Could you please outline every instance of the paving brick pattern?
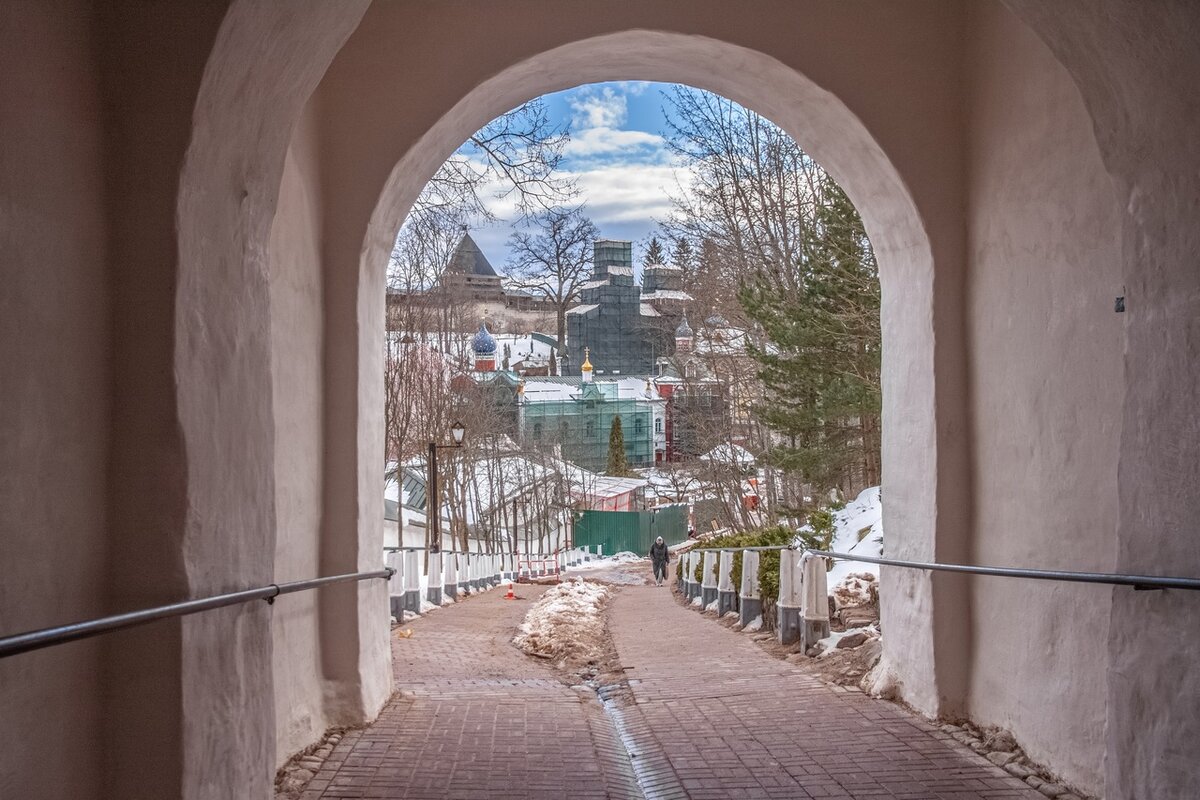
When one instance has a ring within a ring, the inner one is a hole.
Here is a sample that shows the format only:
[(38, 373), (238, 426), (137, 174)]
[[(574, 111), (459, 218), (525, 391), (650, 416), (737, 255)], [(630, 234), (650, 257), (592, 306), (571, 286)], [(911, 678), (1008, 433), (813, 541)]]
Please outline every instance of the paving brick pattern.
[(304, 792), (304, 800), (323, 798), (396, 798), (464, 800), (510, 798), (617, 798), (637, 796), (626, 756), (593, 693), (570, 688), (552, 668), (524, 655), (509, 643), (530, 604), (545, 589), (534, 586), (520, 586), (517, 601), (503, 601), (501, 591), (488, 592), (434, 612), (404, 627), (413, 630), (412, 638), (393, 637), (392, 651), (397, 693), (369, 729), (347, 733)]
[(435, 798), (441, 799), (556, 798), (906, 798), (928, 800), (1043, 797), (923, 721), (894, 706), (820, 684), (790, 664), (772, 657), (750, 641), (675, 603), (666, 587), (624, 587), (610, 604), (610, 623), (629, 684), (604, 691), (612, 715), (606, 715), (592, 692), (571, 688), (547, 665), (524, 656), (509, 643), (516, 627), (541, 588), (522, 586), (523, 601), (506, 602), (494, 591), (412, 622), (413, 638), (392, 641), (397, 692), (372, 727), (347, 734), (306, 789), (303, 798)]
[(666, 587), (628, 587), (615, 597), (610, 606), (610, 627), (634, 698), (642, 732), (670, 763), (678, 783), (689, 798), (909, 798), (913, 800), (964, 800), (968, 798), (1044, 798), (1041, 794), (958, 743), (937, 728), (891, 704), (872, 699), (856, 691), (830, 687), (804, 674), (796, 666), (768, 655), (750, 639), (676, 603)]

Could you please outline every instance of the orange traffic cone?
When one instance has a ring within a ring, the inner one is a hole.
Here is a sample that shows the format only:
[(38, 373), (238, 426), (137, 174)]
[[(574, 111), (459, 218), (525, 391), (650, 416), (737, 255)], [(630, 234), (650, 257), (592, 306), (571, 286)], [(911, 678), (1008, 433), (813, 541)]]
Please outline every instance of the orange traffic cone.
[(508, 600), (514, 600), (516, 599), (512, 582), (510, 582), (507, 593), (504, 595), (503, 599)]

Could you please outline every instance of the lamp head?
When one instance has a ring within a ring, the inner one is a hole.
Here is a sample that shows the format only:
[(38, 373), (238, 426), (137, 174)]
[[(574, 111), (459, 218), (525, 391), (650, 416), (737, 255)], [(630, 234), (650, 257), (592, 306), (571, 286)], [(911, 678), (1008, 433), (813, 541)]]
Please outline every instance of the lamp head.
[(461, 422), (462, 421), (455, 421), (451, 427), (451, 432), (455, 446), (460, 446), (463, 442), (465, 434), (465, 428)]

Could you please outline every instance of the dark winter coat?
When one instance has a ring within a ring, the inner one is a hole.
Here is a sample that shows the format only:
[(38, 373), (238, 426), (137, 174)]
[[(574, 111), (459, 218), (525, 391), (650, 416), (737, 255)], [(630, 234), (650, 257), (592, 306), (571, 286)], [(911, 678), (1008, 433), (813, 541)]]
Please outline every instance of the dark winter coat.
[(669, 551), (665, 542), (661, 544), (656, 541), (651, 547), (649, 555), (652, 561), (655, 565), (664, 565), (669, 562)]

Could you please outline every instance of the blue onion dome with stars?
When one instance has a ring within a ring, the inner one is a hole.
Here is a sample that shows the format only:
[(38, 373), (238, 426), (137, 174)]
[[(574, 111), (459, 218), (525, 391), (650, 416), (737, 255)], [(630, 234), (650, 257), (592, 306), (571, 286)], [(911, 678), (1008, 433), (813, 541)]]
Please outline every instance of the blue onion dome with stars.
[(686, 314), (685, 314), (680, 325), (678, 327), (675, 332), (675, 338), (680, 339), (689, 339), (693, 337), (693, 332), (687, 320)]
[(495, 355), (497, 348), (497, 344), (495, 339), (487, 329), (486, 323), (481, 323), (479, 330), (474, 336), (472, 340), (472, 348), (474, 353), (478, 355)]

